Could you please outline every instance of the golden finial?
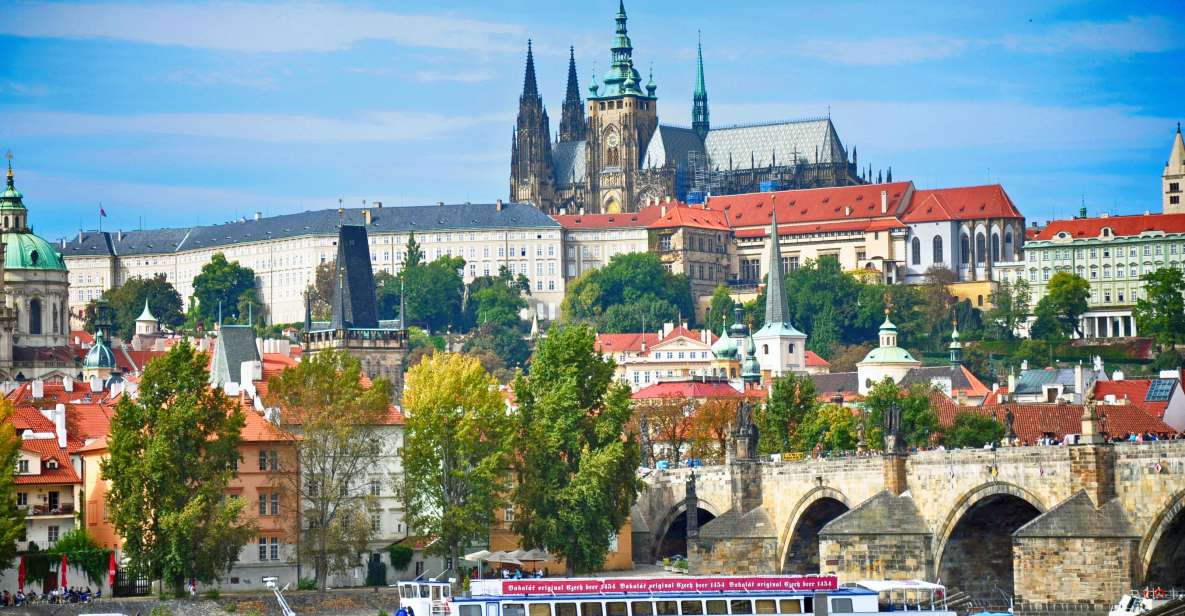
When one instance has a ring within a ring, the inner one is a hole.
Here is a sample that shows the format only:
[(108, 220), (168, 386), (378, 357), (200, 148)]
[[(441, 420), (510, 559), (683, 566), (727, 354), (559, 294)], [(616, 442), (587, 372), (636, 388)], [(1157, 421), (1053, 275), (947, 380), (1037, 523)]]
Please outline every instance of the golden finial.
[(884, 311), (887, 319), (891, 311), (892, 305), (892, 298), (889, 292), (887, 290), (884, 295)]
[(12, 150), (8, 150), (5, 155), (7, 162), (7, 178), (11, 180), (13, 177), (13, 172), (12, 161), (14, 157)]

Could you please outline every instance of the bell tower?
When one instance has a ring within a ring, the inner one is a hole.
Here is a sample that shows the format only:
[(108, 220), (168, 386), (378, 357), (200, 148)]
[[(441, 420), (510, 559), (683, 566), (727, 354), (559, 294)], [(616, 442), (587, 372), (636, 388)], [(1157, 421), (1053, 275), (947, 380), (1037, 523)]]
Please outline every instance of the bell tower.
[(513, 202), (530, 203), (546, 212), (550, 212), (554, 201), (554, 173), (550, 146), (549, 119), (538, 90), (531, 42), (528, 41), (524, 82), (515, 129), (512, 140), (512, 154), (509, 198)]
[(1163, 213), (1185, 213), (1185, 141), (1183, 141), (1180, 123), (1178, 123), (1177, 128), (1169, 158), (1166, 164), (1162, 178), (1163, 188)]
[(590, 196), (596, 202), (588, 204), (594, 211), (605, 212), (634, 211), (637, 205), (634, 194), (643, 151), (657, 127), (656, 90), (652, 74), (649, 82), (643, 87), (640, 74), (633, 65), (632, 44), (627, 32), (627, 17), (622, 0), (616, 18), (616, 33), (611, 50), (612, 66), (599, 87), (593, 79), (588, 100), (588, 129), (587, 166), (589, 170)]

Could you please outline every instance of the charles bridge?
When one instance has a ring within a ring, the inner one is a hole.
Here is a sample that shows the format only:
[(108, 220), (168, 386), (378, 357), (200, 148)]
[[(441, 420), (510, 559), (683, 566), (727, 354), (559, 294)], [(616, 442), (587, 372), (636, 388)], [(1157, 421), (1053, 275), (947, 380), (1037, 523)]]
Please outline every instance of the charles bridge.
[(1040, 611), (1073, 605), (1103, 611), (1123, 593), (1146, 585), (1185, 588), (1185, 441), (1112, 444), (1089, 438), (1087, 444), (871, 454), (862, 456), (775, 462), (759, 461), (740, 443), (724, 465), (656, 471), (643, 478), (645, 486), (633, 515), (635, 560), (686, 554), (691, 573), (836, 573), (842, 580), (916, 578), (939, 581), (978, 600), (999, 602), (1002, 592), (1015, 598), (1018, 610)]

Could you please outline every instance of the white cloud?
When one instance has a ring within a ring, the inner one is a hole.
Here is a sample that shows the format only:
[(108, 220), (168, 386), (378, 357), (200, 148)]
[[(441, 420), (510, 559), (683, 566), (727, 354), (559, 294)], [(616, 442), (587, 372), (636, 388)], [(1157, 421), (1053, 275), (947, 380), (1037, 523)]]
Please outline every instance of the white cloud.
[(6, 4), (4, 20), (0, 20), (0, 34), (50, 38), (105, 38), (148, 44), (243, 52), (322, 52), (346, 49), (364, 40), (385, 40), (405, 46), (472, 51), (518, 51), (526, 32), (522, 26), (451, 16), (405, 14), (318, 2), (256, 4), (219, 2), (209, 4), (153, 3), (137, 4), (118, 2), (79, 3), (18, 2)]
[(1130, 17), (1124, 21), (1112, 22), (1072, 22), (1054, 25), (1046, 31), (1037, 35), (1013, 34), (1002, 37), (1001, 43), (1004, 47), (1018, 51), (1033, 53), (1054, 53), (1092, 51), (1122, 53), (1157, 53), (1181, 49), (1185, 44), (1179, 33), (1179, 27), (1160, 17)]
[(13, 96), (28, 97), (43, 97), (49, 94), (49, 88), (44, 85), (38, 84), (32, 84), (9, 81), (0, 82), (0, 94), (5, 94)]
[(488, 81), (495, 79), (497, 75), (493, 72), (488, 70), (473, 70), (465, 71), (443, 70), (434, 70), (432, 71), (419, 71), (415, 73), (416, 79), (421, 82), (445, 82), (476, 83)]
[(965, 39), (946, 36), (923, 35), (919, 36), (880, 37), (844, 40), (824, 39), (806, 40), (791, 46), (795, 54), (840, 64), (863, 66), (878, 66), (908, 64), (949, 58), (962, 52), (973, 43)]
[(492, 122), (511, 122), (511, 113), (492, 114), (477, 116), (449, 116), (433, 113), (397, 111), (369, 111), (349, 119), (293, 114), (237, 113), (167, 113), (128, 115), (108, 115), (62, 112), (17, 112), (7, 114), (5, 127), (0, 134), (16, 137), (75, 136), (133, 134), (151, 134), (269, 142), (387, 142), (423, 139)]

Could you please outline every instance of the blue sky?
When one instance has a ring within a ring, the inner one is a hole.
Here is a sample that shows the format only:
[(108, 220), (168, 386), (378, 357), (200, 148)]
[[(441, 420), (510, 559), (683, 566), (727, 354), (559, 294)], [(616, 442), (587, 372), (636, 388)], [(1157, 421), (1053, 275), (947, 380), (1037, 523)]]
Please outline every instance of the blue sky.
[[(575, 47), (582, 89), (607, 66), (616, 1), (546, 2), (477, 1), (428, 3), (38, 2), (0, 0), (0, 149), (14, 150), (18, 179), (38, 232), (51, 239), (96, 227), (100, 201), (108, 213), (104, 229), (217, 223), (257, 211), (270, 214), (379, 200), (388, 205), (492, 200), (506, 197), (511, 136), (528, 36), (534, 39), (541, 91), (554, 123), (559, 121), (569, 44)], [(1091, 211), (1134, 212), (1160, 209), (1160, 176), (1177, 122), (1185, 119), (1185, 7), (1181, 2), (978, 2), (972, 3), (635, 1), (627, 3), (636, 62), (643, 72), (653, 63), (662, 122), (689, 124), (696, 30), (702, 30), (713, 125), (825, 115), (830, 111), (845, 147), (857, 146), (861, 161), (927, 188), (1001, 182), (1030, 220), (1071, 215), (1084, 197)]]

